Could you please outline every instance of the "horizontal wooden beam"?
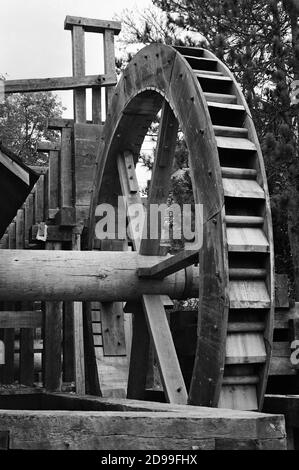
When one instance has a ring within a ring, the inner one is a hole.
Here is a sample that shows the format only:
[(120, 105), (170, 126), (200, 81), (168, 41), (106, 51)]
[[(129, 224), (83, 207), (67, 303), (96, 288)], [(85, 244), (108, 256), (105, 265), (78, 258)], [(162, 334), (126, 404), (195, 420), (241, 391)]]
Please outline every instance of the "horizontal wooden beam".
[(47, 124), (48, 129), (56, 130), (60, 130), (64, 128), (73, 128), (74, 124), (74, 120), (70, 119), (56, 118), (50, 118), (52, 119), (48, 119)]
[(115, 35), (119, 34), (121, 30), (121, 23), (117, 21), (112, 21), (95, 19), (72, 16), (67, 15), (65, 19), (64, 28), (66, 30), (72, 30), (74, 26), (79, 26), (83, 27), (86, 32), (104, 33), (106, 29), (112, 29)]
[(60, 150), (61, 146), (60, 142), (58, 142), (42, 141), (37, 143), (37, 151), (40, 152), (61, 151)]
[(74, 251), (38, 250), (3, 250), (1, 254), (0, 273), (0, 300), (6, 301), (61, 300), (110, 302), (111, 301), (126, 301), (139, 299), (142, 294), (152, 294), (167, 295), (171, 298), (177, 299), (198, 296), (199, 282), (199, 268), (193, 268), (192, 283), (186, 276), (185, 270), (181, 270), (162, 280), (139, 278), (136, 274), (137, 269), (141, 267), (150, 267), (161, 261), (162, 257), (156, 256), (142, 256), (135, 252)]
[(137, 273), (139, 277), (153, 279), (161, 279), (189, 266), (194, 263), (198, 262), (198, 258), (199, 254), (198, 250), (184, 250), (177, 254), (164, 260), (153, 266), (149, 268), (139, 268)]
[(116, 75), (102, 74), (104, 75), (95, 75), (79, 77), (61, 77), (38, 79), (31, 79), (9, 80), (5, 80), (5, 94), (17, 93), (36, 92), (58, 90), (70, 90), (80, 88), (89, 88), (101, 86), (113, 86), (117, 84)]
[(33, 311), (0, 311), (0, 328), (6, 329), (7, 328), (41, 328), (43, 323), (42, 311), (38, 310)]

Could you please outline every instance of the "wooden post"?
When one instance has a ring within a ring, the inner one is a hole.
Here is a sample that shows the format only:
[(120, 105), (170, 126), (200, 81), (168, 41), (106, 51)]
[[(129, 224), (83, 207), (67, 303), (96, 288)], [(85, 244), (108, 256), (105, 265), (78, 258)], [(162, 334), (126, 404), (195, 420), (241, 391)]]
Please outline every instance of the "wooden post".
[[(81, 26), (74, 25), (72, 29), (72, 47), (73, 75), (75, 77), (81, 77), (85, 75), (85, 33), (83, 27)], [(86, 93), (85, 89), (74, 90), (74, 112), (75, 122), (79, 123), (79, 122), (83, 123), (86, 122)]]
[[(51, 391), (60, 391), (62, 384), (62, 302), (58, 301), (54, 302), (45, 302), (44, 323), (44, 359), (43, 363), (44, 383), (46, 390)], [(61, 242), (46, 242), (46, 250), (61, 250)]]
[[(114, 31), (111, 29), (106, 29), (104, 33), (104, 59), (105, 73), (111, 74), (115, 74), (115, 58), (114, 35)], [(106, 115), (108, 111), (114, 91), (114, 87), (107, 87), (105, 91), (106, 91)]]
[[(84, 352), (83, 323), (83, 307), (82, 302), (73, 302), (74, 328), (74, 368), (75, 374), (76, 394), (85, 394), (85, 375)], [(72, 247), (73, 251), (81, 251), (81, 233), (76, 233), (76, 229), (73, 234)]]

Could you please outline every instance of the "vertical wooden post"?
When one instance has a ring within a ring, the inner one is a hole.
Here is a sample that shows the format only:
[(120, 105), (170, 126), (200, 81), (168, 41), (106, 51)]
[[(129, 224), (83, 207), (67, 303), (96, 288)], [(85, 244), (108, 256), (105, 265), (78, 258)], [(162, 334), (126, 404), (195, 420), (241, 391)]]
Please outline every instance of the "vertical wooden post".
[[(60, 391), (62, 384), (62, 302), (45, 302), (44, 323), (44, 359), (43, 363), (44, 375), (44, 385), (47, 391)], [(61, 242), (46, 242), (46, 249), (57, 250), (61, 250)]]
[(101, 87), (96, 87), (98, 88), (92, 88), (92, 120), (93, 124), (101, 124), (102, 122), (102, 91)]
[(140, 302), (130, 306), (129, 310), (133, 315), (133, 325), (132, 344), (131, 349), (129, 370), (127, 394), (127, 398), (134, 399), (145, 400), (146, 379), (147, 377), (148, 364), (150, 337), (143, 308)]
[[(73, 302), (74, 322), (74, 368), (75, 372), (76, 394), (85, 394), (85, 375), (84, 352), (83, 323), (83, 307), (82, 302)], [(73, 233), (72, 249), (77, 251), (81, 249), (81, 233)]]
[[(20, 383), (29, 386), (33, 384), (34, 378), (34, 330), (30, 329), (20, 328), (20, 373), (19, 375)], [(16, 220), (16, 249), (24, 249), (25, 245), (25, 212), (23, 208), (18, 210)], [(32, 303), (21, 303), (21, 309), (32, 309)]]
[(49, 150), (49, 176), (48, 191), (48, 195), (49, 207), (47, 217), (49, 219), (54, 219), (56, 214), (59, 209), (59, 181), (60, 177), (59, 160), (59, 150)]
[[(115, 74), (115, 56), (114, 35), (114, 31), (110, 29), (106, 29), (104, 33), (104, 61), (105, 73)], [(106, 115), (108, 111), (114, 91), (114, 87), (106, 87)]]
[(72, 200), (73, 196), (72, 185), (73, 181), (72, 180), (72, 129), (69, 127), (63, 127), (61, 130), (61, 159), (60, 176), (61, 174), (60, 183), (61, 207), (71, 207), (73, 202)]
[[(72, 46), (73, 74), (74, 77), (81, 77), (85, 75), (85, 33), (83, 27), (81, 26), (74, 25), (72, 29)], [(74, 112), (75, 122), (80, 123), (86, 122), (86, 89), (78, 89), (74, 91)]]
[[(0, 383), (5, 384), (10, 384), (14, 382), (14, 329), (8, 328), (10, 329), (0, 329), (0, 340), (2, 340), (5, 346), (5, 364), (0, 366)], [(3, 249), (8, 248), (10, 249), (15, 248), (15, 229), (16, 225), (15, 222), (12, 222), (9, 227), (8, 232), (8, 236), (6, 240), (5, 245), (2, 247)], [(1, 307), (4, 309), (9, 309), (16, 304), (10, 303), (1, 303)]]

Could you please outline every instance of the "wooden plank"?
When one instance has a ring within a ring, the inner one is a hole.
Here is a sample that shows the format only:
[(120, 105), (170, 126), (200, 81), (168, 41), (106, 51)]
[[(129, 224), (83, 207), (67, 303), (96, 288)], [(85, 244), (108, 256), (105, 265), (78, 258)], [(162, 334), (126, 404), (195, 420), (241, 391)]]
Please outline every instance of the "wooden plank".
[(40, 175), (40, 176), (35, 186), (35, 223), (37, 224), (45, 221), (44, 214), (44, 175)]
[(30, 245), (30, 231), (34, 221), (34, 195), (30, 193), (25, 202), (24, 216), (25, 218), (24, 224), (25, 223), (24, 227), (25, 247), (27, 249)]
[[(5, 154), (0, 150), (0, 163), (3, 165), (11, 172), (20, 179), (27, 185), (29, 186), (30, 184), (30, 176), (29, 172), (28, 172)], [(5, 92), (6, 90), (6, 80), (5, 82)]]
[[(83, 307), (82, 302), (73, 302), (74, 318), (74, 364), (75, 379), (76, 393), (81, 394), (85, 394), (85, 374), (84, 351), (83, 324)], [(74, 231), (72, 243), (72, 249), (76, 251), (81, 251), (81, 234)]]
[(0, 328), (10, 329), (21, 328), (42, 328), (42, 312), (39, 310), (33, 310), (27, 311), (23, 310), (9, 311), (0, 311)]
[(24, 215), (24, 209), (22, 208), (17, 211), (16, 222), (16, 249), (23, 249), (25, 240), (24, 235), (24, 222), (25, 224)]
[[(106, 74), (115, 74), (115, 56), (114, 37), (115, 31), (112, 29), (105, 29), (104, 34), (104, 68)], [(106, 88), (106, 112), (108, 112), (114, 92), (114, 87)]]
[(101, 88), (92, 88), (92, 120), (93, 124), (102, 124), (102, 95)]
[(229, 137), (217, 136), (216, 139), (217, 144), (218, 148), (229, 149), (245, 150), (252, 151), (256, 151), (256, 147), (254, 143), (247, 139), (241, 138), (235, 138)]
[(101, 316), (103, 339), (104, 356), (126, 356), (126, 348), (124, 326), (124, 317), (123, 308), (121, 303), (113, 302), (107, 303), (101, 303)]
[[(115, 74), (106, 73), (101, 75), (80, 76), (47, 78), (31, 79), (27, 79), (9, 80), (5, 81), (5, 94), (18, 93), (25, 93), (60, 90), (74, 90), (81, 91), (83, 88), (84, 92), (86, 88), (101, 87), (101, 86), (108, 87), (116, 85), (117, 82)], [(1, 153), (0, 158), (1, 160)]]
[(270, 248), (268, 239), (262, 229), (258, 228), (248, 227), (227, 227), (227, 237), (228, 247), (229, 251), (237, 251), (248, 252), (268, 252)]
[[(92, 184), (96, 167), (95, 164), (96, 157), (99, 144), (102, 133), (102, 126), (97, 124), (81, 124), (74, 124), (74, 160), (75, 182), (75, 198), (76, 206), (83, 205), (90, 207), (90, 201)], [(78, 220), (78, 210), (77, 212), (77, 222)]]
[(48, 190), (48, 219), (54, 219), (57, 212), (58, 212), (60, 203), (60, 193), (59, 195), (60, 189), (59, 185), (60, 177), (60, 165), (59, 150), (49, 150), (49, 167)]
[(72, 30), (74, 26), (82, 26), (85, 31), (87, 32), (104, 33), (106, 29), (113, 29), (114, 34), (118, 35), (121, 30), (121, 23), (117, 21), (107, 20), (103, 20), (71, 16), (66, 16), (64, 26), (65, 30)]
[(63, 305), (63, 380), (66, 382), (73, 382), (75, 378), (74, 363), (74, 319), (73, 302), (64, 302)]
[(150, 337), (143, 308), (141, 302), (136, 302), (135, 305), (131, 304), (130, 310), (133, 315), (133, 324), (132, 341), (130, 358), (129, 369), (127, 393), (127, 397), (133, 399), (141, 400), (145, 398), (145, 393), (148, 365), (150, 341)]
[[(34, 381), (34, 347), (33, 343), (34, 337), (34, 329), (22, 328), (20, 331), (20, 377), (19, 379), (21, 384), (29, 386), (32, 386)], [(30, 306), (30, 304), (27, 305)]]
[(248, 179), (227, 178), (223, 178), (223, 183), (224, 193), (226, 197), (245, 198), (260, 199), (264, 199), (265, 196), (264, 191), (260, 185), (256, 181)]
[(159, 296), (147, 295), (143, 295), (142, 300), (146, 319), (158, 359), (160, 373), (163, 386), (167, 401), (171, 403), (186, 404), (187, 402), (187, 392), (176, 353), (165, 311), (163, 304)]
[(140, 277), (154, 279), (162, 279), (167, 276), (187, 267), (194, 263), (198, 262), (199, 255), (198, 250), (184, 250), (179, 253), (173, 256), (168, 258), (161, 262), (149, 268), (139, 268), (137, 271), (137, 275)]
[[(62, 305), (61, 301), (45, 302), (44, 323), (44, 360), (43, 365), (44, 385), (47, 391), (57, 391), (61, 390), (62, 382), (62, 325), (63, 318)], [(47, 250), (61, 250), (61, 243), (57, 242), (47, 242), (46, 247)]]
[(264, 339), (262, 334), (253, 332), (249, 333), (230, 333), (227, 335), (226, 350), (226, 356), (225, 360), (226, 364), (260, 363), (266, 361), (266, 351)]
[[(0, 431), (10, 431), (10, 449), (67, 450), (139, 450), (189, 450), (194, 447), (199, 448), (213, 448), (213, 443), (207, 440), (224, 438), (229, 439), (249, 440), (251, 446), (252, 440), (272, 440), (276, 439), (282, 448), (281, 440), (285, 442), (285, 430), (284, 421), (282, 416), (248, 414), (235, 417), (229, 417), (224, 410), (214, 410), (209, 413), (197, 414), (187, 414), (183, 411), (174, 413), (156, 411), (152, 412), (146, 412), (84, 411), (41, 411), (1, 410)], [(26, 425), (30, 421), (30, 426)]]
[(60, 143), (61, 142), (43, 141), (39, 141), (37, 144), (37, 151), (43, 153), (43, 152), (47, 153), (51, 151), (60, 151), (61, 146)]
[(288, 275), (286, 274), (275, 274), (275, 307), (278, 308), (289, 308), (289, 282)]
[(59, 190), (61, 197), (61, 207), (71, 207), (72, 205), (73, 192), (72, 185), (72, 129), (67, 127), (61, 129), (61, 139), (60, 168), (60, 176), (61, 174), (60, 183), (60, 190)]
[[(75, 24), (72, 28), (72, 53), (73, 75), (75, 77), (83, 77), (85, 74), (85, 36), (83, 27)], [(75, 122), (86, 122), (86, 93), (85, 89), (81, 90), (78, 89), (73, 91), (74, 101), (74, 116)]]
[(249, 411), (258, 409), (256, 386), (254, 385), (238, 385), (237, 387), (233, 385), (223, 385), (221, 390), (219, 402), (219, 407), (222, 408), (246, 410)]
[(237, 281), (231, 281), (229, 286), (230, 308), (269, 308), (270, 302), (269, 294), (266, 285), (264, 281)]

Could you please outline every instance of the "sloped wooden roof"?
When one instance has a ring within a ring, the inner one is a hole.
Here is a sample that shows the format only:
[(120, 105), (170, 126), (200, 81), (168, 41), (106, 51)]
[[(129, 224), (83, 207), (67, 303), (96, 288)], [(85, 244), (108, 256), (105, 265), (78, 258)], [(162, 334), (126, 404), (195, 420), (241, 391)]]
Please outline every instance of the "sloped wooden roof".
[(17, 211), (25, 201), (38, 178), (38, 175), (31, 169), (26, 166), (15, 154), (5, 147), (4, 147), (0, 141), (0, 238), (2, 237), (7, 227), (14, 217)]

